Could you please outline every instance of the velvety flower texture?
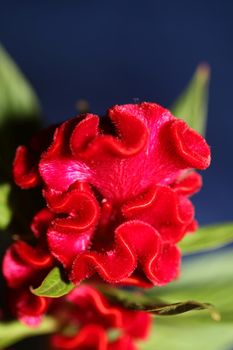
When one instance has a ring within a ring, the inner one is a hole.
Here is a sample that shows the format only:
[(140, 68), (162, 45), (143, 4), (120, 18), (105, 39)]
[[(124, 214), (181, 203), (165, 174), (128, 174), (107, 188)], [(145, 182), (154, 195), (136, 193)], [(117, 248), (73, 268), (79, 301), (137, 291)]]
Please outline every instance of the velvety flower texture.
[(3, 274), (9, 288), (8, 299), (10, 308), (14, 316), (24, 323), (30, 326), (37, 326), (42, 319), (42, 317), (48, 308), (50, 300), (47, 298), (36, 296), (31, 293), (30, 288), (39, 286), (54, 264), (54, 259), (47, 247), (45, 236), (47, 226), (51, 219), (51, 214), (47, 209), (41, 211), (35, 216), (31, 226), (33, 234), (37, 239), (37, 244), (33, 246), (22, 240), (18, 240), (11, 245), (6, 252), (3, 261)]
[(57, 127), (52, 138), (50, 128), (44, 143), (42, 137), (34, 154), (31, 147), (19, 147), (16, 154), (13, 170), (16, 183), (23, 188), (29, 188), (42, 183), (44, 197), (53, 218), (47, 232), (47, 237), (50, 251), (69, 273), (69, 277), (75, 284), (89, 277), (100, 277), (110, 283), (115, 283), (146, 286), (166, 284), (178, 276), (180, 263), (180, 252), (176, 245), (186, 233), (194, 231), (197, 225), (194, 218), (194, 210), (189, 197), (201, 188), (201, 177), (193, 169), (203, 170), (210, 165), (210, 150), (205, 140), (182, 120), (177, 119), (167, 110), (156, 104), (146, 103), (126, 105), (112, 107), (104, 118), (91, 114), (82, 115), (67, 121)]
[[(53, 350), (64, 350), (68, 349), (73, 350), (121, 350), (125, 349), (130, 350), (136, 350), (137, 348), (135, 341), (145, 339), (148, 335), (151, 323), (151, 317), (148, 313), (139, 311), (131, 311), (110, 305), (100, 292), (91, 287), (85, 286), (81, 286), (72, 291), (65, 299), (68, 304), (63, 301), (59, 302), (57, 306), (57, 318), (63, 320), (64, 324), (63, 329), (64, 334), (56, 334), (51, 337), (51, 345)], [(108, 332), (113, 330), (118, 331), (119, 335), (113, 340), (109, 339)], [(54, 308), (56, 313), (56, 305)]]

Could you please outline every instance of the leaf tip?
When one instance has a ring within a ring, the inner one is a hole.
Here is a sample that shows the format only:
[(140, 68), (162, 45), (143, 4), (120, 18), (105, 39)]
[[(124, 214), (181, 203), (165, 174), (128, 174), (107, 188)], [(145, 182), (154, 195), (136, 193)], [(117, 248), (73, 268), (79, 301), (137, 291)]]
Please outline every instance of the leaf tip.
[(204, 81), (208, 81), (210, 77), (211, 71), (210, 65), (208, 63), (204, 62), (202, 63), (201, 63), (197, 66), (196, 73), (198, 77)]

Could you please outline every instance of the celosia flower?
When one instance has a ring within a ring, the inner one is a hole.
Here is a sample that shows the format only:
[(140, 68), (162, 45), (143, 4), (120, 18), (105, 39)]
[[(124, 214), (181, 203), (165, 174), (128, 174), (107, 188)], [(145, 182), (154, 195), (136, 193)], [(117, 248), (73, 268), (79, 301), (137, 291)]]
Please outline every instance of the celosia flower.
[(47, 248), (43, 231), (47, 229), (46, 223), (50, 222), (51, 218), (51, 214), (47, 209), (38, 213), (35, 217), (32, 223), (32, 229), (35, 236), (39, 238), (36, 246), (32, 246), (21, 240), (14, 242), (8, 249), (5, 254), (3, 261), (3, 274), (9, 288), (9, 304), (13, 314), (23, 322), (31, 326), (35, 326), (39, 324), (43, 315), (47, 310), (49, 302), (49, 298), (40, 297), (33, 295), (30, 291), (30, 287), (37, 287), (42, 281), (53, 265), (53, 261), (54, 259)]
[[(52, 348), (56, 350), (63, 350), (67, 349), (74, 350), (85, 350), (89, 349), (98, 350), (120, 350), (125, 349), (132, 350), (136, 350), (135, 340), (142, 340), (147, 338), (151, 322), (151, 317), (148, 313), (140, 311), (131, 311), (115, 306), (110, 305), (100, 292), (91, 287), (84, 286), (74, 289), (66, 298), (67, 304), (63, 302), (58, 303), (57, 314), (57, 319), (61, 318), (61, 311), (64, 324), (63, 326), (65, 334), (57, 334), (51, 337)], [(119, 334), (118, 338), (114, 340), (108, 340), (108, 332), (114, 330), (118, 330)], [(66, 334), (72, 331), (72, 336)]]
[(87, 114), (62, 123), (55, 131), (53, 141), (47, 150), (38, 155), (38, 162), (31, 164), (26, 156), (31, 151), (24, 151), (21, 157), (22, 147), (17, 151), (14, 166), (15, 181), (23, 188), (32, 187), (33, 182), (24, 181), (31, 172), (43, 186), (43, 193), (51, 212), (55, 215), (47, 234), (50, 250), (69, 272), (70, 278), (73, 282), (78, 283), (86, 278), (97, 274), (106, 281), (112, 283), (151, 285), (162, 285), (176, 278), (179, 272), (180, 252), (176, 245), (186, 233), (195, 230), (194, 210), (189, 197), (201, 187), (201, 177), (192, 171), (193, 167), (202, 170), (210, 165), (210, 150), (205, 140), (184, 122), (172, 116), (169, 111), (153, 103), (140, 103), (142, 104), (116, 106), (110, 109), (107, 116), (102, 118), (92, 114)]
[(16, 154), (16, 163), (18, 164), (13, 164), (14, 176), (15, 182), (22, 188), (30, 188), (35, 186), (40, 183), (40, 177), (38, 171), (38, 162), (40, 158), (41, 153), (49, 146), (52, 141), (52, 138), (55, 127), (51, 127), (41, 131), (31, 139), (27, 147), (23, 146), (18, 146)]

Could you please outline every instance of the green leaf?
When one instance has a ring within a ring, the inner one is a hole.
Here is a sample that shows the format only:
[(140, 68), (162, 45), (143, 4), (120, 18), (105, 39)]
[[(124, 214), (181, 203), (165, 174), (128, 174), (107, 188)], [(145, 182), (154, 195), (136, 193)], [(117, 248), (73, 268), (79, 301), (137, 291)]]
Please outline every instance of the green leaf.
[(60, 269), (58, 267), (54, 267), (48, 274), (45, 278), (42, 283), (39, 287), (35, 289), (31, 288), (31, 292), (36, 295), (45, 297), (58, 298), (67, 294), (74, 288), (73, 284), (67, 281), (62, 277)]
[(40, 110), (38, 100), (32, 88), (19, 69), (1, 45), (0, 47), (0, 148), (5, 151), (1, 153), (0, 173), (2, 178), (4, 174), (4, 180), (9, 180), (11, 176), (11, 168), (12, 160), (14, 155), (15, 149), (19, 144), (27, 142), (28, 138), (32, 136), (33, 132), (38, 129)]
[(167, 303), (163, 302), (160, 298), (153, 297), (149, 297), (145, 294), (138, 292), (128, 291), (115, 288), (107, 287), (100, 287), (102, 292), (105, 296), (111, 303), (119, 305), (122, 307), (133, 310), (142, 310), (150, 313), (155, 315), (166, 316), (175, 315), (185, 313), (189, 311), (196, 310), (208, 310), (213, 319), (220, 319), (218, 314), (212, 305), (208, 303), (204, 303), (192, 300), (185, 301), (172, 303)]
[(1, 45), (0, 47), (0, 124), (4, 123), (6, 117), (22, 118), (34, 118), (38, 116), (40, 109), (38, 100), (32, 88), (19, 69), (13, 61), (9, 55)]
[(209, 66), (205, 64), (202, 64), (197, 67), (195, 74), (185, 90), (177, 100), (171, 108), (172, 113), (177, 117), (183, 119), (191, 127), (204, 136), (205, 132), (207, 118), (208, 96), (208, 89), (209, 85), (210, 71)]
[(223, 246), (229, 244), (233, 242), (233, 222), (228, 223), (214, 225), (210, 225), (202, 227), (193, 234), (190, 234), (185, 237), (179, 245), (182, 250), (183, 254), (190, 254), (208, 250), (212, 250)]
[(158, 320), (155, 318), (151, 332), (147, 340), (139, 345), (140, 350), (152, 350), (156, 349), (163, 350), (196, 350), (200, 349), (211, 350), (228, 350), (232, 349), (233, 343), (233, 329), (232, 324), (220, 323), (222, 322), (214, 323), (208, 323), (198, 322), (198, 319), (193, 320), (191, 317), (187, 320), (186, 316), (175, 316), (171, 318), (161, 318)]
[(155, 315), (164, 316), (176, 315), (188, 312), (188, 311), (199, 310), (208, 310), (210, 313), (213, 319), (218, 320), (219, 320), (220, 316), (210, 303), (203, 303), (195, 301), (186, 301), (184, 302), (180, 302), (163, 305), (160, 306), (156, 305), (149, 305), (144, 308), (141, 309), (148, 312), (149, 312)]
[(5, 323), (0, 323), (0, 349), (3, 349), (15, 343), (28, 337), (37, 336), (39, 335), (52, 333), (56, 331), (58, 327), (56, 320), (49, 317), (44, 317), (44, 318), (41, 324), (37, 327), (29, 327), (25, 325), (24, 325), (18, 321), (13, 321)]
[[(233, 305), (232, 301), (233, 289), (233, 275), (232, 271), (233, 261), (233, 253), (232, 249), (230, 249), (219, 252), (206, 253), (202, 256), (195, 257), (191, 257), (185, 261), (182, 268), (182, 272), (179, 280), (173, 282), (168, 285), (161, 288), (153, 288), (145, 292), (146, 297), (158, 298), (162, 297), (169, 302), (176, 302), (187, 299), (194, 298), (197, 300), (208, 300), (208, 302), (216, 306), (221, 314), (221, 318), (233, 322)], [(197, 317), (201, 317), (202, 313)]]
[(180, 279), (165, 287), (159, 288), (154, 288), (146, 293), (147, 296), (159, 298), (162, 297), (169, 301), (181, 300), (191, 296), (196, 299), (206, 299), (210, 302), (215, 305), (221, 316), (220, 322), (213, 322), (205, 312), (199, 313), (195, 312), (169, 318), (156, 317), (154, 323), (154, 329), (148, 342), (141, 344), (141, 350), (150, 350), (155, 347), (161, 350), (194, 350), (198, 349), (213, 350), (226, 350), (233, 347), (233, 301), (232, 303), (233, 287), (232, 269), (233, 263), (233, 251), (231, 249), (220, 252), (216, 252), (203, 255), (205, 256), (192, 257), (184, 264), (182, 274)]
[(11, 189), (11, 187), (9, 184), (5, 183), (0, 185), (0, 230), (4, 230), (9, 224), (12, 216), (12, 211), (9, 205), (9, 202), (8, 202)]

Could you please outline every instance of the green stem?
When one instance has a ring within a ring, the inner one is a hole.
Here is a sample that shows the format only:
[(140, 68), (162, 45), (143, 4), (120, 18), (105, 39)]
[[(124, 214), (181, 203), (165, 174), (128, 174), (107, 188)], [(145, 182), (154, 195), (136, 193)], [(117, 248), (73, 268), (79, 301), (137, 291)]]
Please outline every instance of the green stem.
[(59, 326), (55, 319), (52, 318), (48, 316), (46, 316), (38, 327), (29, 327), (25, 325), (24, 325), (18, 321), (13, 321), (5, 323), (0, 322), (0, 349), (3, 349), (17, 342), (26, 338), (41, 335), (50, 334), (55, 332), (58, 330)]

